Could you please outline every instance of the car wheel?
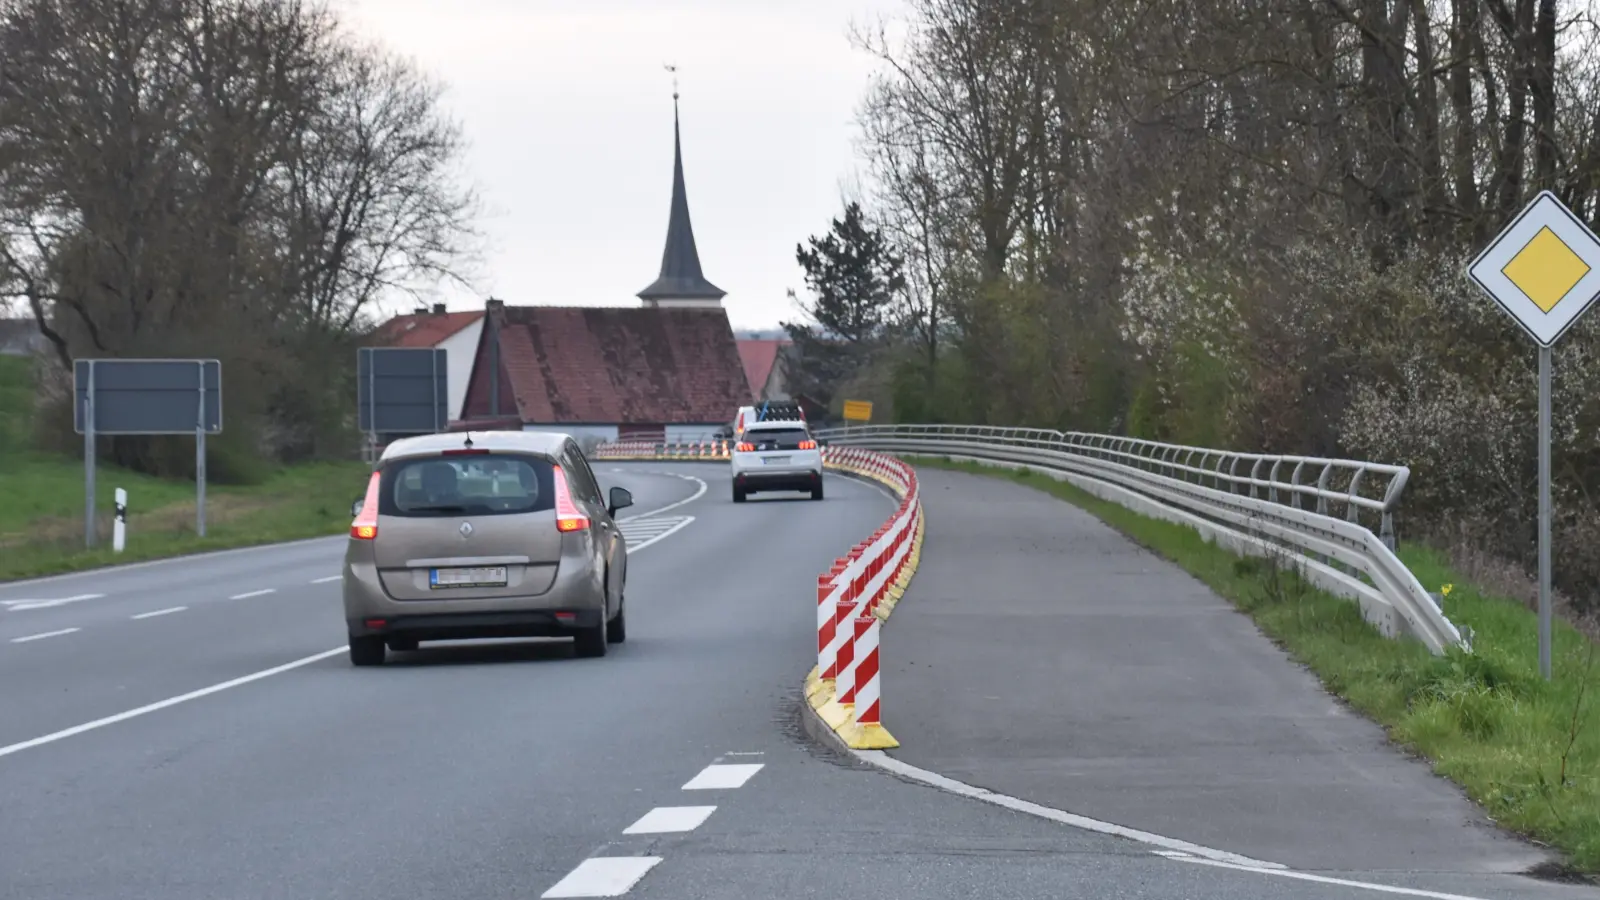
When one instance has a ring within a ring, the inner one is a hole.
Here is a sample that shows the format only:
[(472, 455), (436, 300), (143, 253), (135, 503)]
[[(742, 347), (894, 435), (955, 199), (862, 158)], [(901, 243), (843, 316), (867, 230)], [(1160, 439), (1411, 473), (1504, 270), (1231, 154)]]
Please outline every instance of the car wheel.
[(575, 655), (581, 658), (596, 658), (605, 656), (607, 651), (607, 624), (603, 621), (592, 628), (583, 629), (576, 634), (574, 643)]
[(733, 502), (738, 503), (743, 503), (746, 499), (746, 492), (735, 486), (732, 493)]
[(620, 644), (626, 642), (625, 604), (615, 617), (606, 625), (606, 638), (609, 643)]
[(418, 650), (419, 643), (416, 639), (408, 638), (391, 639), (388, 643), (388, 648), (393, 651), (398, 652), (408, 652)]
[(811, 499), (818, 501), (824, 499), (824, 488), (820, 477), (811, 491)]
[(381, 636), (367, 635), (369, 636), (352, 636), (349, 640), (349, 653), (352, 664), (356, 666), (378, 666), (384, 663), (386, 648), (384, 640)]

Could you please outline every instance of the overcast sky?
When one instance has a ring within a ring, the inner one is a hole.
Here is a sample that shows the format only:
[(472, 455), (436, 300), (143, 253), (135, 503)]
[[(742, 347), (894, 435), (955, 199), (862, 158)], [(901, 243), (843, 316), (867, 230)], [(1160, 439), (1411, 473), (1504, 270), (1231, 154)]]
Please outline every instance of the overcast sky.
[(707, 279), (729, 293), (724, 302), (735, 328), (763, 328), (796, 316), (785, 289), (804, 289), (793, 248), (808, 235), (825, 231), (857, 166), (854, 116), (874, 64), (849, 44), (849, 27), (899, 13), (897, 0), (345, 0), (351, 23), (446, 82), (446, 109), (460, 122), (470, 143), (465, 169), (487, 204), (483, 227), (489, 241), (478, 293), (447, 289), (441, 298), (453, 308), (480, 308), (486, 294), (513, 304), (628, 305), (658, 274), (668, 215), (671, 181), (671, 78), (662, 65), (679, 65), (686, 182), (696, 239)]

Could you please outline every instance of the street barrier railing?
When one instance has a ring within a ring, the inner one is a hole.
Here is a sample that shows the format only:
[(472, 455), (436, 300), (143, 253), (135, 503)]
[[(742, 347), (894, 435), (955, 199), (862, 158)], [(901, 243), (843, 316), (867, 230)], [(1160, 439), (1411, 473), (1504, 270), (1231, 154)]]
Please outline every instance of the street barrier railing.
[(825, 466), (884, 484), (898, 499), (897, 508), (869, 539), (859, 543), (817, 578), (817, 666), (807, 679), (807, 699), (825, 722), (853, 749), (889, 749), (900, 745), (883, 726), (881, 704), (880, 630), (907, 588), (919, 560), (924, 524), (915, 469), (898, 459), (862, 448), (829, 446), (823, 449)]
[[(1232, 452), (1113, 436), (994, 426), (932, 425), (869, 425), (819, 431), (815, 435), (835, 447), (944, 457), (1039, 470), (1143, 514), (1187, 525), (1236, 553), (1289, 561), (1304, 578), (1326, 591), (1357, 601), (1365, 618), (1387, 636), (1411, 635), (1437, 655), (1454, 646), (1470, 649), (1469, 642), (1395, 553), (1394, 511), (1409, 476), (1407, 467), (1359, 461)], [(1377, 517), (1377, 534), (1363, 524), (1362, 513)]]
[[(853, 749), (889, 749), (900, 745), (882, 725), (880, 647), (880, 630), (909, 585), (918, 562), (925, 525), (914, 468), (898, 459), (869, 449), (850, 446), (825, 446), (822, 452), (826, 468), (875, 482), (886, 488), (897, 500), (896, 509), (868, 539), (858, 543), (817, 578), (817, 667), (806, 677), (806, 697), (821, 719)], [(728, 459), (729, 442), (713, 441), (683, 445), (647, 442), (615, 442), (598, 445), (593, 455), (600, 460)]]
[(663, 460), (692, 459), (725, 460), (729, 458), (730, 442), (725, 440), (709, 440), (679, 441), (630, 441), (608, 442), (598, 445), (593, 455), (595, 459), (608, 460)]

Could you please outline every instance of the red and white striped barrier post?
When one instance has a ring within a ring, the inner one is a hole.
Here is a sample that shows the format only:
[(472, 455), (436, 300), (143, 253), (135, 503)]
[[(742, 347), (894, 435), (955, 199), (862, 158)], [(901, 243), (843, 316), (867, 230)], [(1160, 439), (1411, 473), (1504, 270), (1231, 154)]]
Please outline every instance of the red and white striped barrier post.
[(851, 623), (856, 616), (856, 601), (846, 599), (838, 601), (836, 608), (835, 628), (837, 634), (844, 639), (839, 641), (835, 659), (835, 702), (848, 710), (854, 702), (855, 691), (853, 678), (854, 636)]
[(855, 637), (854, 644), (855, 662), (852, 673), (853, 707), (856, 725), (862, 729), (881, 729), (881, 692), (879, 658), (880, 620), (873, 615), (855, 619)]

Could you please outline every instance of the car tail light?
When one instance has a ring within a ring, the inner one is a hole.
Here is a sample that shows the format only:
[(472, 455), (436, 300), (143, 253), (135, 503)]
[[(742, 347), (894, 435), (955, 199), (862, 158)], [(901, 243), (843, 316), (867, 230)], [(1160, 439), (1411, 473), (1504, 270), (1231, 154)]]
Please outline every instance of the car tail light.
[(755, 452), (755, 444), (748, 442), (739, 442), (736, 447), (736, 452)]
[(368, 487), (361, 511), (352, 523), (350, 533), (352, 538), (363, 540), (373, 540), (377, 535), (377, 525), (381, 472), (374, 471), (370, 477)]
[(555, 506), (558, 530), (562, 532), (574, 532), (587, 529), (590, 524), (589, 518), (581, 512), (573, 501), (565, 474), (560, 466), (554, 466), (553, 473), (555, 492)]
[(817, 443), (813, 440), (805, 440), (800, 442), (799, 447), (800, 450), (813, 450), (817, 449)]

